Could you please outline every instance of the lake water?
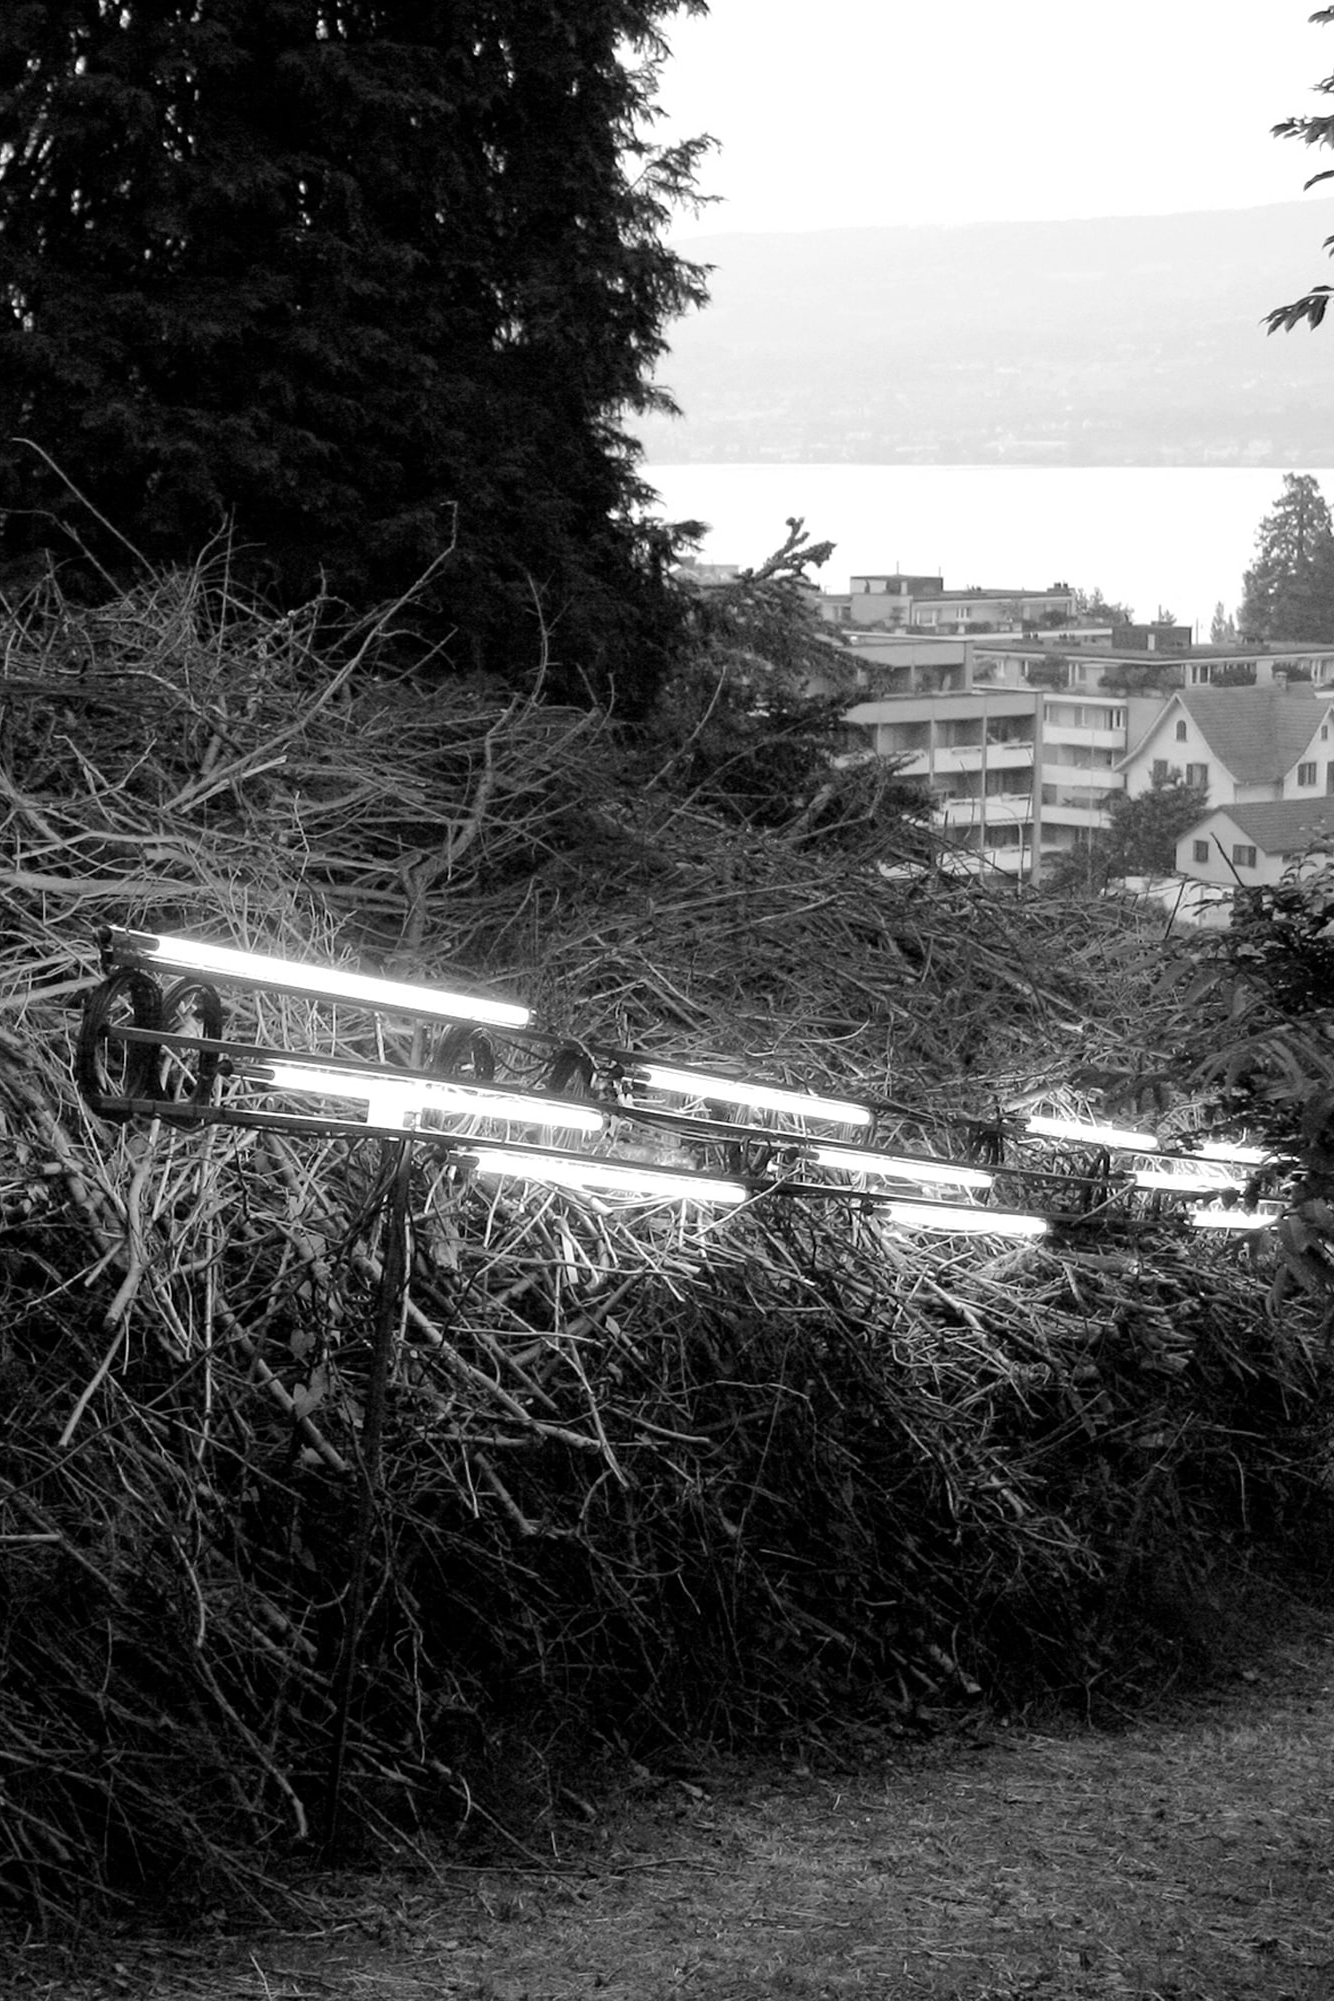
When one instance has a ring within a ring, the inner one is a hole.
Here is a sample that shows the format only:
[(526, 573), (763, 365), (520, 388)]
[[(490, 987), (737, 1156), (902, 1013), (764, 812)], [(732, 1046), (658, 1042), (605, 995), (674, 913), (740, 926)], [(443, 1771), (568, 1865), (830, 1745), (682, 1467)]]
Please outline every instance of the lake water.
[[(1060, 580), (1129, 604), (1141, 620), (1166, 607), (1206, 639), (1217, 602), (1235, 612), (1260, 523), (1282, 493), (1283, 470), (1272, 468), (1063, 468), (762, 464), (650, 464), (643, 469), (668, 519), (698, 518), (711, 524), (702, 552), (705, 560), (757, 565), (782, 544), (786, 516), (801, 515), (813, 540), (833, 540), (838, 547), (817, 578), (826, 590), (845, 591), (849, 575), (897, 570), (943, 575), (949, 587), (1044, 587)], [(1292, 468), (1313, 473), (1334, 503), (1334, 473), (1328, 469)]]

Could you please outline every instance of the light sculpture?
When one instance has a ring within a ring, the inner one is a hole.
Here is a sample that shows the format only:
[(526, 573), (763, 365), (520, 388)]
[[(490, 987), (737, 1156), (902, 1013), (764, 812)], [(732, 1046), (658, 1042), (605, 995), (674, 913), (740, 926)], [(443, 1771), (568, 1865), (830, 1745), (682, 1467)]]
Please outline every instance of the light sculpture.
[(591, 1105), (405, 1073), (401, 1078), (378, 1070), (359, 1070), (354, 1067), (275, 1061), (246, 1066), (256, 1081), (285, 1091), (368, 1101), (372, 1122), (403, 1124), (406, 1114), (423, 1111), (596, 1133), (604, 1128), (604, 1114)]
[(1183, 1171), (1174, 1164), (1136, 1170), (1133, 1176), (1134, 1185), (1143, 1191), (1170, 1194), (1214, 1194), (1243, 1191), (1245, 1183), (1227, 1175), (1221, 1163), (1214, 1172), (1192, 1172), (1188, 1167)]
[[(225, 947), (182, 935), (112, 927), (102, 933), (106, 999), (85, 1030), (81, 1082), (94, 1108), (120, 1120), (162, 1101), (176, 1116), (227, 1119), (227, 1108), (206, 1105), (216, 1075), (231, 1073), (262, 1089), (360, 1102), (368, 1128), (406, 1144), (414, 1132), (456, 1151), (483, 1175), (508, 1175), (635, 1201), (738, 1203), (764, 1187), (781, 1187), (794, 1159), (860, 1179), (910, 1183), (926, 1189), (989, 1190), (997, 1177), (985, 1167), (810, 1139), (803, 1131), (745, 1130), (689, 1112), (557, 1095), (565, 1074), (553, 1067), (551, 1095), (368, 1063), (340, 1062), (252, 1048), (230, 1053), (205, 1004), (212, 980), (421, 1018), (502, 1028), (531, 1039), (529, 1010), (516, 1004)], [(1245, 1184), (1232, 1169), (1257, 1169), (1273, 1163), (1263, 1148), (1210, 1140), (1176, 1152), (1149, 1132), (1094, 1120), (1030, 1113), (1023, 1122), (1028, 1135), (1156, 1158), (1127, 1177), (1143, 1193), (1216, 1198), (1244, 1193)], [(475, 1144), (475, 1121), (595, 1136), (616, 1116), (690, 1127), (699, 1143), (723, 1146), (736, 1166), (744, 1159), (746, 1138), (759, 1148), (750, 1181), (500, 1141)], [(869, 1104), (651, 1060), (620, 1051), (614, 1072), (640, 1088), (787, 1116), (868, 1128), (874, 1115)], [(1010, 1210), (892, 1196), (886, 1191), (868, 1197), (897, 1227), (975, 1235), (1041, 1237), (1051, 1219)], [(168, 1100), (150, 1064), (130, 1068), (119, 1092), (97, 1073), (102, 1049), (120, 1039), (127, 1047), (200, 1051), (193, 1097)], [(1245, 1210), (1216, 1199), (1188, 1211), (1192, 1227), (1256, 1231), (1276, 1220), (1277, 1208)], [(170, 1017), (184, 991), (206, 1019), (204, 1037), (172, 1034)], [(151, 982), (134, 986), (136, 976), (158, 972), (186, 976), (167, 998), (168, 1021), (162, 1023)], [(240, 1103), (229, 1114), (239, 1123), (262, 1123), (266, 1114)], [(129, 1000), (133, 1025), (115, 1024), (109, 1011)], [(840, 1190), (792, 1183), (792, 1192), (810, 1198)]]
[(543, 1181), (573, 1190), (639, 1201), (693, 1201), (731, 1204), (745, 1200), (749, 1191), (742, 1183), (681, 1170), (652, 1169), (592, 1156), (580, 1157), (517, 1149), (480, 1147), (469, 1147), (466, 1154), (481, 1175)]
[(886, 1205), (885, 1211), (890, 1221), (904, 1229), (956, 1234), (1006, 1236), (1036, 1239), (1048, 1234), (1049, 1224), (1044, 1217), (976, 1206), (920, 1203), (908, 1200), (894, 1200)]
[(925, 1185), (945, 1185), (983, 1189), (992, 1186), (995, 1177), (988, 1171), (956, 1163), (878, 1153), (856, 1147), (821, 1144), (807, 1148), (807, 1157), (821, 1166), (850, 1173), (912, 1181)]
[(112, 926), (108, 934), (107, 951), (112, 964), (135, 966), (149, 972), (157, 970), (198, 974), (246, 986), (280, 991), (291, 995), (332, 1000), (423, 1017), (522, 1028), (531, 1020), (528, 1008), (485, 997), (477, 997), (224, 947), (174, 934), (145, 933)]
[(636, 1081), (669, 1093), (753, 1107), (793, 1116), (854, 1125), (868, 1125), (872, 1115), (867, 1105), (731, 1078), (725, 1078), (676, 1066), (635, 1061), (631, 1075)]
[(1212, 1203), (1190, 1210), (1188, 1219), (1192, 1227), (1199, 1229), (1217, 1229), (1230, 1231), (1251, 1232), (1271, 1227), (1279, 1220), (1281, 1213), (1277, 1206), (1266, 1210), (1245, 1210)]
[(1273, 1156), (1264, 1149), (1225, 1142), (1205, 1142), (1196, 1150), (1198, 1158), (1224, 1163), (1259, 1167), (1271, 1163)]
[(1033, 1136), (1067, 1140), (1092, 1146), (1132, 1152), (1158, 1152), (1161, 1144), (1155, 1136), (1147, 1132), (1127, 1129), (1108, 1124), (1042, 1115), (1032, 1115), (1026, 1119), (1026, 1131)]

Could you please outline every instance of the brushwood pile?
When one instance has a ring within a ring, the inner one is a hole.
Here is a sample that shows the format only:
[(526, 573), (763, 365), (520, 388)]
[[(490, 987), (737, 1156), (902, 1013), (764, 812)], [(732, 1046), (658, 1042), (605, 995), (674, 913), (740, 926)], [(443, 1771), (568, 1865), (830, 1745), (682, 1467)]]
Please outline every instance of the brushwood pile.
[[(1204, 1644), (1213, 1577), (1304, 1536), (1326, 1500), (1328, 1403), (1322, 1301), (1299, 1293), (1273, 1313), (1267, 1255), (1152, 1211), (1026, 1243), (906, 1234), (852, 1199), (681, 1212), (457, 1175), (440, 1153), (416, 1156), (408, 1190), (407, 1270), (367, 1509), (363, 1466), (371, 1347), (387, 1258), (386, 1162), (378, 1141), (95, 1115), (73, 1079), (81, 1004), (98, 980), (98, 926), (123, 924), (520, 999), (550, 1031), (881, 1102), (883, 1142), (962, 1157), (976, 1123), (1019, 1103), (1106, 1107), (1188, 1117), (1167, 1077), (1161, 931), (1114, 902), (1075, 905), (915, 867), (890, 876), (853, 848), (727, 824), (600, 716), (472, 682), (399, 675), (388, 622), (328, 634), (328, 611), (271, 619), (196, 571), (87, 611), (46, 590), (8, 615), (0, 692), (5, 917), (0, 995), (0, 1682), (0, 1902), (51, 1918), (151, 1893), (188, 1912), (208, 1899), (272, 1909), (293, 1857), (374, 1854), (488, 1838), (551, 1849), (592, 1751), (650, 1759), (683, 1742), (780, 1749), (920, 1732), (972, 1705), (1123, 1694)], [(412, 1061), (412, 1025), (387, 1021), (374, 1049), (354, 1015), (271, 994), (228, 994), (225, 1035), (250, 1043)], [(1076, 1209), (1055, 1155), (1014, 1200)]]

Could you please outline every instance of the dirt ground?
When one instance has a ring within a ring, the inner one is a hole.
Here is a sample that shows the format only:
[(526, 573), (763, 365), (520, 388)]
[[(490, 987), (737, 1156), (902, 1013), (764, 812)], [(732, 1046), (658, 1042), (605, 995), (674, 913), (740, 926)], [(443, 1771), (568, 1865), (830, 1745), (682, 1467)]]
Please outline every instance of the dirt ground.
[(640, 1775), (613, 1811), (604, 1809), (563, 1864), (342, 1879), (324, 1890), (306, 1925), (246, 1937), (124, 1938), (75, 1968), (36, 1940), (11, 1959), (12, 1995), (62, 2001), (148, 1996), (164, 2001), (583, 2001), (762, 2001), (762, 1997), (956, 2001), (1334, 2001), (1334, 1606), (1312, 1610), (1210, 1685), (1116, 1731), (980, 1719), (966, 1733), (921, 1747), (763, 1770), (699, 1765)]

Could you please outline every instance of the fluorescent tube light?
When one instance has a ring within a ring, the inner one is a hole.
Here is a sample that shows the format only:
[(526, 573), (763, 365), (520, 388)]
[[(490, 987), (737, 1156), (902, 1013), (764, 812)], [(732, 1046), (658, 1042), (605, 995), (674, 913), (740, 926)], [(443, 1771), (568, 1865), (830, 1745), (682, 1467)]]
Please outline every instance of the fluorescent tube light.
[(365, 1100), (372, 1106), (371, 1122), (402, 1123), (403, 1112), (410, 1108), (592, 1133), (602, 1131), (605, 1116), (591, 1105), (552, 1098), (548, 1099), (406, 1074), (402, 1078), (348, 1068), (270, 1061), (263, 1063), (264, 1079), (275, 1088), (314, 1095)]
[(819, 1144), (809, 1148), (809, 1157), (822, 1166), (846, 1172), (910, 1180), (925, 1185), (935, 1184), (983, 1188), (991, 1187), (994, 1176), (986, 1170), (951, 1163), (882, 1154), (858, 1148)]
[(365, 1092), (356, 1095), (365, 1095), (367, 1103), (366, 1121), (369, 1126), (391, 1126), (406, 1130), (413, 1121), (413, 1116), (420, 1108), (420, 1103), (411, 1092), (396, 1089), (368, 1086)]
[(1130, 1130), (1106, 1124), (1040, 1115), (1029, 1116), (1026, 1122), (1027, 1132), (1036, 1136), (1070, 1140), (1077, 1143), (1135, 1152), (1158, 1152), (1160, 1144), (1155, 1136), (1147, 1132)]
[(1008, 1236), (1036, 1238), (1046, 1235), (1049, 1225), (1043, 1217), (986, 1208), (896, 1201), (886, 1205), (890, 1221), (906, 1229), (977, 1235)]
[(1175, 1170), (1165, 1165), (1134, 1172), (1133, 1180), (1136, 1187), (1146, 1191), (1182, 1194), (1216, 1194), (1228, 1191), (1242, 1192), (1245, 1183), (1225, 1174), (1220, 1163), (1219, 1170), (1211, 1174)]
[(1262, 1148), (1237, 1145), (1230, 1142), (1205, 1142), (1195, 1151), (1201, 1159), (1247, 1166), (1262, 1166), (1270, 1162), (1273, 1156)]
[(800, 1117), (815, 1118), (848, 1124), (869, 1125), (872, 1115), (865, 1105), (741, 1080), (721, 1077), (656, 1063), (635, 1063), (635, 1075), (650, 1087), (692, 1097), (742, 1105)]
[(222, 980), (422, 1016), (474, 1021), (497, 1026), (524, 1027), (530, 1019), (529, 1009), (487, 998), (480, 998), (232, 949), (176, 935), (131, 932), (114, 926), (111, 933), (111, 949), (121, 963), (128, 958), (148, 967), (209, 974)]
[(1215, 1204), (1196, 1208), (1189, 1213), (1189, 1221), (1194, 1228), (1253, 1232), (1270, 1227), (1279, 1220), (1280, 1210), (1244, 1210)]
[(664, 1200), (734, 1203), (746, 1199), (747, 1189), (740, 1183), (690, 1173), (647, 1169), (634, 1165), (589, 1157), (582, 1158), (476, 1147), (468, 1150), (480, 1173), (550, 1182), (575, 1190), (635, 1200)]

